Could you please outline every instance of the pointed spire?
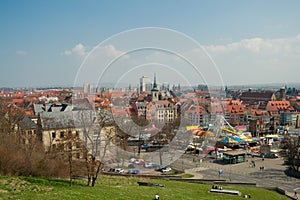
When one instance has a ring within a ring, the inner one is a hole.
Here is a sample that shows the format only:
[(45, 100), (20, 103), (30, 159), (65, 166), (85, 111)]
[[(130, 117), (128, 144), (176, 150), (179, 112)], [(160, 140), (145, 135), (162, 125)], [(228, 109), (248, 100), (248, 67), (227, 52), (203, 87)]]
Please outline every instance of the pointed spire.
[(153, 89), (156, 89), (157, 88), (156, 79), (156, 73), (154, 73), (154, 78)]

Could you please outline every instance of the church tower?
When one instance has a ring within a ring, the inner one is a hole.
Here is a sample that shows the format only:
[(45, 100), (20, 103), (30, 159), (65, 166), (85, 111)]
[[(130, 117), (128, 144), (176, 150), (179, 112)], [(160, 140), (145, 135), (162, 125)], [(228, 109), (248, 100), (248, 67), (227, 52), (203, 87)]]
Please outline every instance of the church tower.
[(158, 91), (156, 81), (156, 74), (154, 74), (154, 80), (153, 87), (151, 91), (152, 97), (152, 101), (155, 102), (158, 100)]

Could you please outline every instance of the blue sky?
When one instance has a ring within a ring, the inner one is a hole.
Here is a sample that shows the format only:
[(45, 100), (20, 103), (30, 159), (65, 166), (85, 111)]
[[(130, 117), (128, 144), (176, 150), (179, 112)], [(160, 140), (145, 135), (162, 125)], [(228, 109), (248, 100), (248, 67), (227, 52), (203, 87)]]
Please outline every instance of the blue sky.
[[(300, 27), (299, 23), (300, 17), (299, 11), (300, 1), (275, 1), (229, 1), (172, 1), (168, 0), (140, 1), (136, 0), (120, 1), (84, 1), (80, 0), (26, 1), (2, 0), (0, 4), (0, 23), (1, 29), (0, 46), (0, 87), (73, 85), (78, 69), (85, 57), (91, 49), (104, 40), (113, 35), (129, 29), (144, 27), (160, 27), (172, 29), (184, 33), (197, 41), (205, 47), (218, 67), (225, 85), (236, 84), (268, 83), (277, 82), (298, 82), (300, 58)], [(172, 82), (171, 78), (161, 74), (161, 79)]]

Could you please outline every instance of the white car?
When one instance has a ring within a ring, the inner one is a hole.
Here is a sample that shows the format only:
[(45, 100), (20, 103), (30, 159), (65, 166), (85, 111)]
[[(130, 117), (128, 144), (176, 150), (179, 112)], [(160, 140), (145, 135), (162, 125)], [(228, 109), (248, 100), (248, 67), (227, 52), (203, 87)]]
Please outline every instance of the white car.
[(153, 164), (154, 163), (149, 162), (151, 163), (146, 162), (144, 165), (145, 168), (152, 168)]
[(121, 168), (116, 168), (115, 171), (115, 173), (125, 173), (125, 170)]
[(171, 172), (173, 170), (169, 167), (166, 167), (162, 169), (162, 173)]
[(137, 160), (135, 158), (131, 158), (130, 161), (132, 163), (133, 163)]

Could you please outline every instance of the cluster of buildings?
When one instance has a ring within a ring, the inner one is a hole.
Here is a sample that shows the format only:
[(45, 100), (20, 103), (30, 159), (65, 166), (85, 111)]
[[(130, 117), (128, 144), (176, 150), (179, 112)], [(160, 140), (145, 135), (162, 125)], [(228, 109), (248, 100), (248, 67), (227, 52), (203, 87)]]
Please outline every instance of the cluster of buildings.
[[(210, 93), (217, 93), (218, 91), (208, 91), (207, 86), (199, 86), (193, 90), (185, 90), (181, 89), (180, 85), (170, 88), (169, 84), (158, 85), (154, 76), (153, 83), (149, 77), (144, 76), (140, 78), (140, 84), (138, 88), (115, 89), (109, 88), (104, 88), (95, 91), (91, 84), (85, 84), (83, 88), (61, 89), (52, 89), (38, 90), (34, 89), (14, 90), (4, 90), (0, 91), (0, 99), (6, 106), (18, 109), (24, 113), (24, 119), (21, 128), (25, 135), (37, 135), (44, 144), (46, 149), (56, 148), (65, 142), (61, 142), (70, 135), (81, 136), (85, 134), (87, 130), (85, 125), (80, 122), (74, 122), (74, 115), (80, 115), (82, 111), (93, 111), (94, 114), (88, 117), (88, 122), (92, 124), (97, 122), (96, 118), (99, 112), (112, 112), (114, 116), (124, 118), (134, 116), (148, 120), (163, 123), (167, 123), (172, 122), (178, 119), (184, 119), (186, 125), (197, 125), (203, 127), (207, 127), (212, 126), (217, 115), (223, 115), (226, 121), (232, 126), (238, 128), (242, 128), (256, 136), (273, 133), (281, 132), (283, 133), (295, 130), (300, 127), (300, 95), (296, 89), (282, 88), (278, 90), (263, 90), (255, 91), (250, 89), (246, 91), (225, 89), (225, 96), (217, 97), (212, 97)], [(60, 148), (80, 149), (83, 141), (75, 142), (72, 146), (60, 147)], [(95, 128), (87, 131), (92, 132), (92, 137), (96, 138), (101, 130)], [(76, 157), (81, 158), (83, 155), (77, 152)], [(111, 133), (116, 134), (115, 129)]]

